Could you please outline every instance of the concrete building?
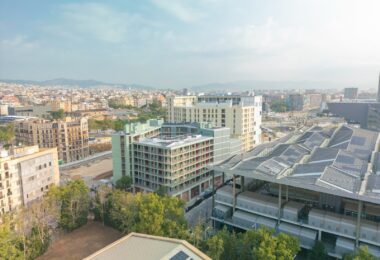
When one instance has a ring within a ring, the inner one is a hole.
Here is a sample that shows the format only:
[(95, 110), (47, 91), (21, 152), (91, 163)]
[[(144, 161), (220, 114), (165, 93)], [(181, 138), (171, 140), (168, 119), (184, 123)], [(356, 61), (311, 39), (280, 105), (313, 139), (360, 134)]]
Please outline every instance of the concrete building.
[(69, 100), (54, 100), (50, 102), (49, 103), (49, 104), (53, 111), (56, 111), (61, 109), (65, 112), (72, 112), (72, 102)]
[(316, 109), (321, 107), (322, 101), (322, 94), (316, 93), (312, 93), (314, 94), (308, 94), (307, 97), (308, 101), (308, 105), (309, 109)]
[(118, 180), (123, 176), (128, 176), (132, 177), (133, 168), (133, 144), (145, 138), (154, 137), (159, 135), (161, 126), (163, 124), (163, 120), (156, 120), (152, 119), (144, 123), (136, 123), (126, 124), (123, 132), (116, 133), (112, 135), (112, 144), (113, 166), (113, 176), (112, 178), (114, 183)]
[(380, 131), (380, 75), (379, 78), (377, 100), (355, 100), (340, 102), (331, 102), (327, 103), (328, 108), (331, 113), (338, 116), (345, 118), (348, 122), (359, 123), (361, 128), (367, 129), (375, 131)]
[(345, 88), (344, 91), (344, 99), (357, 99), (358, 97), (358, 88)]
[(279, 232), (286, 233), (299, 238), (301, 247), (311, 249), (317, 240), (322, 241), (329, 255), (340, 259), (360, 245), (368, 246), (369, 250), (376, 258), (380, 257), (380, 168), (380, 133), (342, 125), (338, 127), (314, 127), (301, 129), (274, 142), (261, 145), (241, 156), (236, 156), (226, 162), (210, 167), (214, 171), (223, 172), (224, 178), (232, 178), (232, 186), (225, 186), (216, 191), (212, 218), (218, 225), (226, 224), (241, 230), (255, 229), (262, 226), (272, 228)]
[(304, 95), (300, 94), (290, 94), (288, 97), (287, 101), (289, 106), (292, 111), (302, 111), (304, 107)]
[(176, 260), (184, 260), (188, 259), (199, 260), (212, 260), (209, 257), (193, 246), (184, 240), (148, 235), (136, 233), (131, 233), (126, 236), (114, 242), (84, 259), (85, 260), (106, 260), (110, 259), (117, 260), (132, 260), (136, 259), (153, 260), (161, 259)]
[(2, 149), (0, 155), (0, 215), (13, 210), (22, 205), (27, 205), (31, 202), (42, 197), (49, 189), (53, 185), (59, 185), (59, 175), (57, 151), (57, 148), (40, 149), (36, 146), (30, 146), (28, 147), (17, 147), (9, 151)]
[(328, 102), (327, 104), (329, 112), (335, 115), (342, 117), (347, 121), (351, 123), (359, 123), (361, 128), (376, 131), (380, 131), (380, 102), (355, 100), (354, 101)]
[(8, 109), (8, 113), (9, 115), (18, 116), (40, 117), (46, 117), (50, 116), (51, 112), (57, 110), (55, 110), (49, 105), (35, 105), (31, 106), (13, 107), (9, 106)]
[(4, 105), (0, 104), (0, 116), (7, 116), (8, 114), (8, 105)]
[(89, 156), (89, 146), (88, 142), (89, 138), (88, 129), (88, 123), (86, 118), (74, 119), (68, 117), (64, 120), (52, 121), (41, 119), (30, 119), (14, 122), (15, 130), (15, 134), (16, 142), (26, 145), (37, 145), (41, 148), (50, 148), (57, 147), (58, 151), (58, 158), (64, 162), (70, 162), (85, 158), (85, 157)]
[[(152, 192), (164, 185), (169, 195), (173, 196), (177, 196), (187, 202), (195, 200), (198, 196), (212, 185), (212, 180), (210, 171), (205, 167), (215, 162), (225, 161), (233, 154), (240, 152), (241, 142), (239, 139), (234, 139), (230, 138), (230, 129), (223, 127), (216, 128), (206, 124), (190, 124), (178, 123), (158, 124), (157, 120), (152, 120), (145, 124), (140, 124), (136, 125), (140, 129), (136, 129), (132, 124), (133, 131), (113, 135), (113, 182), (125, 175), (132, 177), (135, 191)], [(126, 128), (131, 127), (131, 125), (127, 125)], [(215, 181), (219, 182), (219, 178)]]
[(203, 96), (182, 96), (168, 97), (167, 102), (168, 109), (167, 122), (209, 122), (218, 127), (228, 127), (231, 131), (231, 137), (240, 139), (242, 143), (242, 151), (248, 151), (261, 142), (261, 128), (262, 100), (262, 96), (226, 95), (207, 95)]

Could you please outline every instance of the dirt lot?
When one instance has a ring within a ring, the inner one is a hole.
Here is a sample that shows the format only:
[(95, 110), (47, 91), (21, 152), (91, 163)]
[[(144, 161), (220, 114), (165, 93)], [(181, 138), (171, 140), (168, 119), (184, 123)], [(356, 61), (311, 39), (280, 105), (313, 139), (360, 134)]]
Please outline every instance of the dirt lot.
[(68, 170), (61, 170), (61, 173), (69, 176), (73, 179), (81, 178), (86, 177), (91, 178), (95, 178), (98, 176), (105, 176), (107, 177), (112, 176), (112, 158), (104, 158), (106, 159), (102, 159), (91, 162), (88, 163)]
[(65, 235), (60, 239), (53, 243), (48, 250), (44, 255), (38, 258), (40, 260), (63, 259), (66, 260), (82, 259), (87, 256), (88, 256), (102, 248), (118, 239), (122, 236), (117, 230), (104, 226), (100, 223), (96, 222), (89, 222), (88, 224), (72, 232)]

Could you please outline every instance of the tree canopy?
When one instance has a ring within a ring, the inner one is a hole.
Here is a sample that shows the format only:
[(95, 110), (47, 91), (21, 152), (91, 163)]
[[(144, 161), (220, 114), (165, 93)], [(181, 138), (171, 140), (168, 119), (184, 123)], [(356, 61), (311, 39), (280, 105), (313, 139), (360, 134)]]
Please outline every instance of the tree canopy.
[(287, 104), (284, 100), (273, 100), (271, 104), (270, 105), (270, 109), (275, 112), (285, 112), (289, 110), (289, 106)]
[(115, 185), (116, 189), (118, 189), (126, 191), (130, 189), (132, 184), (132, 178), (129, 176), (123, 176), (118, 180), (117, 180)]
[(60, 119), (64, 119), (65, 115), (65, 113), (63, 109), (57, 109), (59, 110), (50, 112), (52, 119), (56, 119), (56, 120)]
[(100, 208), (100, 203), (94, 204), (94, 210), (96, 218), (124, 233), (137, 232), (155, 235), (172, 237), (177, 238), (187, 238), (187, 223), (184, 216), (184, 202), (175, 197), (164, 196), (162, 197), (154, 193), (137, 193), (136, 195), (117, 189), (110, 192), (106, 198), (104, 203), (105, 207), (103, 217), (100, 213), (104, 209)]
[(277, 236), (274, 236), (273, 230), (266, 229), (262, 228), (257, 230), (252, 230), (242, 233), (229, 232), (226, 228), (220, 231), (206, 241), (206, 252), (211, 258), (224, 260), (231, 259), (263, 259), (274, 260), (278, 259), (287, 260), (292, 260), (300, 250), (299, 241), (294, 237), (281, 233)]
[(356, 251), (351, 254), (346, 255), (344, 258), (344, 260), (375, 260), (376, 258), (372, 255), (370, 254), (367, 246), (360, 246)]
[(4, 126), (0, 126), (0, 143), (7, 143), (11, 142), (14, 137), (14, 128), (12, 124), (8, 124)]

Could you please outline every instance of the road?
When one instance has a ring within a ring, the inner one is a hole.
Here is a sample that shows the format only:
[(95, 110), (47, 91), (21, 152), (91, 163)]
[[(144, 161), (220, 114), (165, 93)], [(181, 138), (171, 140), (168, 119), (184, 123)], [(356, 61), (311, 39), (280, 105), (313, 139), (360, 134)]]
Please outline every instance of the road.
[(83, 164), (85, 164), (92, 161), (104, 158), (109, 157), (112, 155), (112, 151), (106, 151), (104, 152), (98, 153), (85, 158), (80, 160), (75, 161), (60, 165), (59, 168), (62, 169), (69, 169), (75, 167), (77, 167)]
[(212, 197), (210, 197), (202, 202), (202, 203), (190, 210), (189, 212), (185, 213), (185, 217), (189, 224), (191, 228), (200, 222), (204, 224), (211, 215), (212, 209)]

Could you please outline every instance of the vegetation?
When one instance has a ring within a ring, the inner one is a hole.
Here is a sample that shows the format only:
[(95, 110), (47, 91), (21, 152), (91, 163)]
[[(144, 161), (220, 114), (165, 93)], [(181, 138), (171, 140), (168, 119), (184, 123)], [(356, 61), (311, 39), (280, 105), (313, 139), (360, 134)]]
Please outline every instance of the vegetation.
[(60, 119), (64, 119), (65, 115), (65, 113), (63, 109), (58, 109), (60, 110), (50, 112), (52, 119), (58, 120)]
[(119, 104), (114, 100), (110, 100), (108, 101), (108, 105), (110, 108), (117, 109), (133, 109), (134, 107), (135, 106), (129, 105), (123, 105)]
[(14, 137), (14, 128), (12, 124), (8, 124), (4, 126), (0, 126), (0, 143), (8, 143), (12, 141)]
[(132, 181), (131, 177), (127, 176), (123, 176), (118, 180), (116, 182), (116, 186), (115, 184), (116, 189), (123, 190), (123, 191), (127, 191), (131, 188), (132, 182)]
[(60, 212), (59, 225), (62, 229), (67, 231), (71, 231), (87, 223), (87, 218), (89, 210), (90, 202), (89, 194), (89, 190), (85, 183), (81, 180), (75, 180), (77, 181), (72, 181), (63, 186), (51, 190), (49, 195), (56, 198), (56, 201), (60, 201)]
[(90, 154), (92, 154), (108, 151), (112, 150), (112, 144), (110, 143), (101, 143), (97, 144), (90, 144), (89, 148), (90, 150)]
[(283, 100), (273, 100), (270, 106), (270, 109), (275, 112), (279, 113), (280, 112), (284, 112), (289, 111), (289, 107), (287, 103)]
[(300, 250), (299, 241), (295, 238), (282, 233), (277, 236), (273, 236), (273, 231), (268, 229), (251, 230), (243, 233), (230, 232), (225, 229), (223, 229), (207, 240), (205, 249), (207, 254), (213, 259), (217, 260), (220, 259), (263, 259), (274, 260), (278, 259), (287, 260), (292, 260)]
[(1, 259), (35, 259), (47, 250), (51, 241), (51, 232), (58, 226), (66, 230), (70, 231), (86, 223), (89, 210), (88, 204), (89, 200), (89, 191), (82, 180), (70, 182), (62, 187), (52, 187), (46, 196), (41, 200), (36, 201), (27, 207), (18, 210), (10, 214), (3, 214), (0, 227), (0, 253)]
[(317, 241), (311, 251), (309, 252), (308, 257), (309, 260), (313, 260), (326, 259), (327, 257), (327, 255), (323, 242), (319, 241)]
[(98, 201), (94, 206), (95, 219), (102, 221), (106, 224), (115, 228), (125, 234), (132, 232), (139, 232), (153, 235), (166, 236), (174, 238), (186, 238), (188, 234), (187, 223), (184, 217), (184, 202), (175, 197), (164, 196), (162, 197), (154, 193), (145, 194), (141, 193), (134, 195), (130, 193), (116, 189), (110, 192), (102, 202), (99, 196)]
[(125, 124), (129, 123), (140, 122), (145, 122), (150, 119), (157, 118), (165, 118), (166, 114), (166, 109), (162, 108), (161, 103), (156, 101), (152, 102), (154, 103), (148, 105), (141, 108), (134, 108), (137, 113), (137, 118), (124, 120), (119, 119), (113, 120), (98, 120), (90, 119), (88, 122), (90, 130), (105, 130), (112, 129), (118, 131), (123, 131)]
[(367, 246), (360, 246), (356, 251), (351, 254), (346, 255), (344, 258), (344, 260), (375, 260), (376, 258), (372, 255), (369, 253), (368, 248)]

